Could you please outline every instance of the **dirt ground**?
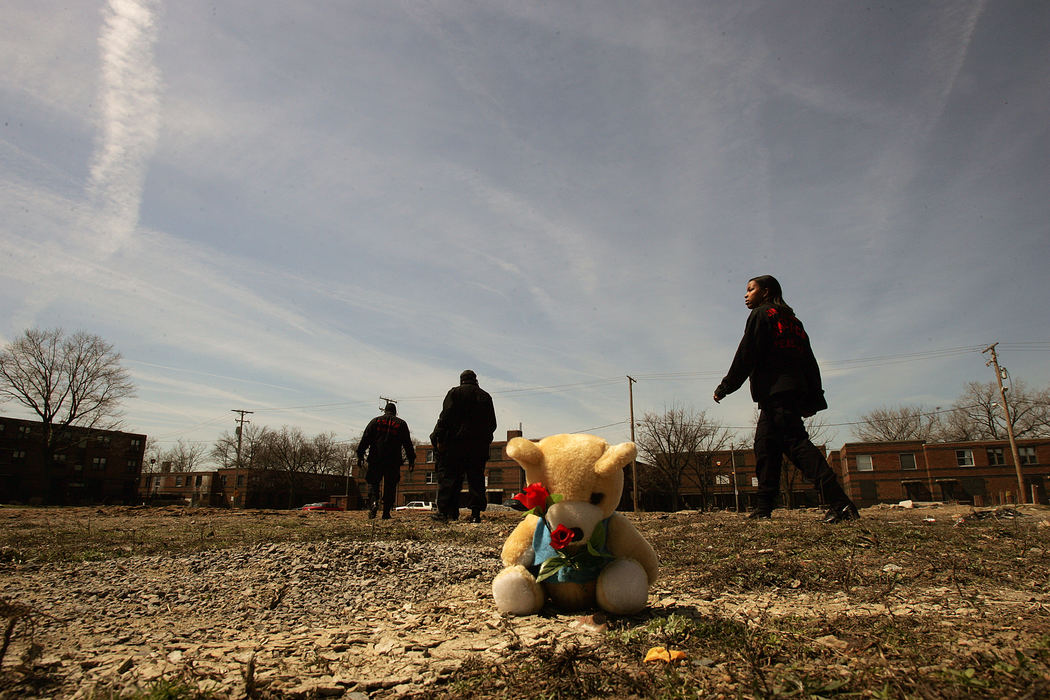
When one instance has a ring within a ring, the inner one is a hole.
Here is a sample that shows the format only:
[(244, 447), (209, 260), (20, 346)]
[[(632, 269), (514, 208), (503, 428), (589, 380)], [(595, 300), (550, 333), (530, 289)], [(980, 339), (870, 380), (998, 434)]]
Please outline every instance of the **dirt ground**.
[[(750, 523), (734, 512), (631, 515), (661, 555), (663, 569), (645, 613), (625, 620), (552, 611), (526, 618), (505, 618), (493, 608), (489, 584), (501, 567), (498, 548), (519, 517), (512, 513), (490, 514), (482, 524), (436, 525), (423, 513), (401, 513), (392, 521), (369, 521), (360, 513), (290, 513), (118, 508), (64, 509), (0, 509), (0, 617), (9, 637), (0, 668), (0, 698), (142, 696), (165, 685), (212, 697), (449, 697), (518, 694), (510, 665), (523, 668), (562, 650), (619, 669), (617, 693), (676, 697), (680, 691), (726, 697), (787, 695), (790, 688), (771, 682), (779, 664), (799, 676), (848, 674), (861, 695), (875, 694), (888, 650), (934, 680), (958, 667), (963, 679), (942, 694), (966, 698), (966, 669), (1002, 688), (974, 685), (975, 696), (1023, 697), (1011, 688), (1050, 682), (1045, 663), (1050, 631), (1048, 510), (1032, 506), (979, 518), (969, 506), (913, 509), (867, 508), (861, 521), (831, 528), (814, 523), (815, 511), (778, 512), (771, 523)], [(779, 643), (796, 634), (806, 650), (789, 659), (758, 648), (764, 670), (746, 668), (745, 657), (757, 642), (746, 635), (735, 650), (699, 630), (713, 620), (777, 632)], [(674, 669), (678, 691), (641, 654), (663, 640), (690, 650), (688, 672)], [(908, 656), (910, 640), (872, 650), (873, 621), (885, 621), (891, 636), (907, 629), (935, 640), (924, 665)], [(993, 664), (1011, 657), (1013, 646), (1043, 664), (1029, 676), (1002, 676)], [(681, 623), (687, 631), (675, 637), (672, 625)]]

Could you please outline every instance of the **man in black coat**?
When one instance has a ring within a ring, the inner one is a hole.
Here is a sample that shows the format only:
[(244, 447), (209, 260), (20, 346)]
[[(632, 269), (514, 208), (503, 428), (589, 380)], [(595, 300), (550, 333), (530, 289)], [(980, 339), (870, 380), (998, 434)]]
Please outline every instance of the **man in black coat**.
[(485, 492), (484, 469), (496, 424), (496, 420), (491, 396), (479, 387), (476, 373), (466, 369), (460, 376), (460, 385), (451, 389), (444, 399), (442, 410), (430, 438), (435, 450), (438, 485), (437, 512), (431, 517), (442, 522), (458, 519), (460, 493), (464, 476), (467, 480), (471, 513), (470, 522), (481, 522), (480, 513), (486, 508), (487, 500)]
[(367, 469), (365, 477), (368, 489), (369, 519), (375, 518), (378, 509), (379, 495), (379, 482), (383, 481), (382, 495), (383, 519), (390, 519), (400, 477), (400, 468), (406, 457), (409, 465), (409, 472), (413, 471), (415, 463), (415, 449), (410, 437), (409, 427), (405, 421), (397, 417), (395, 404), (387, 402), (383, 414), (371, 420), (365, 429), (357, 449), (358, 462), (363, 462), (367, 451)]
[(820, 492), (830, 507), (823, 521), (834, 523), (858, 518), (857, 509), (842, 488), (823, 455), (810, 441), (802, 420), (827, 408), (818, 367), (807, 334), (791, 307), (786, 304), (780, 284), (773, 276), (764, 275), (748, 281), (744, 304), (751, 310), (744, 333), (729, 371), (715, 391), (713, 398), (717, 402), (749, 380), (752, 398), (760, 408), (754, 447), (758, 483), (756, 507), (749, 517), (753, 519), (769, 519), (779, 494), (782, 461), (784, 454)]

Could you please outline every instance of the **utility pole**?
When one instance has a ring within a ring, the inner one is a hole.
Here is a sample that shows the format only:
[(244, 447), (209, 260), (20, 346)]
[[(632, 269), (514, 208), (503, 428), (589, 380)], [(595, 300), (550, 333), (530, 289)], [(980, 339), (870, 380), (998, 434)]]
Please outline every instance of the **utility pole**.
[[(636, 464), (638, 460), (634, 459), (631, 464), (632, 484), (632, 495), (633, 509), (635, 513), (640, 512), (638, 497), (638, 486)], [(632, 443), (635, 441), (635, 425), (633, 405), (633, 384), (637, 381), (628, 375), (626, 376), (629, 381), (629, 405), (630, 427), (630, 435)]]
[(250, 421), (245, 419), (245, 414), (254, 414), (250, 411), (237, 409), (231, 409), (232, 412), (239, 414), (239, 417), (234, 421), (238, 423), (236, 430), (237, 441), (236, 462), (237, 468), (241, 468), (241, 457), (242, 439), (243, 427), (245, 423), (250, 423)]
[(981, 352), (990, 353), (991, 358), (985, 365), (994, 367), (1002, 404), (1010, 446), (1015, 468), (1018, 486), (1018, 504), (1025, 503), (1025, 490), (1022, 469), (1013, 429), (1012, 420), (1006, 398), (1006, 393), (1002, 380), (1006, 370), (999, 366), (995, 349), (998, 343), (997, 341)]

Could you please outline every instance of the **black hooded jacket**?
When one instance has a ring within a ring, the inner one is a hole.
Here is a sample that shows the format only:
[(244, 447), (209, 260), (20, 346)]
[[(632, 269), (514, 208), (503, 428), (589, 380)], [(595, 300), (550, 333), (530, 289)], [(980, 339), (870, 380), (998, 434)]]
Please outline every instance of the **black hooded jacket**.
[(748, 318), (743, 336), (729, 371), (715, 391), (720, 397), (735, 391), (749, 378), (752, 399), (761, 405), (773, 396), (790, 392), (798, 397), (802, 411), (809, 414), (826, 408), (819, 370), (807, 335), (801, 322), (785, 307), (766, 303), (753, 309)]
[(407, 423), (392, 413), (387, 412), (371, 420), (365, 429), (357, 449), (358, 459), (363, 459), (367, 451), (369, 466), (390, 467), (402, 465), (406, 455), (410, 464), (415, 463), (415, 450)]
[(460, 385), (452, 388), (445, 397), (442, 409), (431, 437), (432, 445), (455, 443), (480, 444), (490, 445), (497, 424), (492, 400), (490, 395), (479, 387), (476, 380), (462, 379)]

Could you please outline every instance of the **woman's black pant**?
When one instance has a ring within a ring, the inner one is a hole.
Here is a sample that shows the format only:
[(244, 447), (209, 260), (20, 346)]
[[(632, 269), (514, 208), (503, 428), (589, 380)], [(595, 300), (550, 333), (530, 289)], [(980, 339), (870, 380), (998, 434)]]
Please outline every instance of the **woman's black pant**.
[(802, 474), (821, 494), (821, 501), (830, 506), (843, 505), (850, 500), (843, 490), (823, 454), (810, 440), (804, 426), (797, 399), (792, 395), (773, 396), (760, 404), (760, 415), (756, 429), (754, 448), (756, 463), (758, 510), (769, 511), (775, 507), (780, 488), (782, 456), (786, 456)]

